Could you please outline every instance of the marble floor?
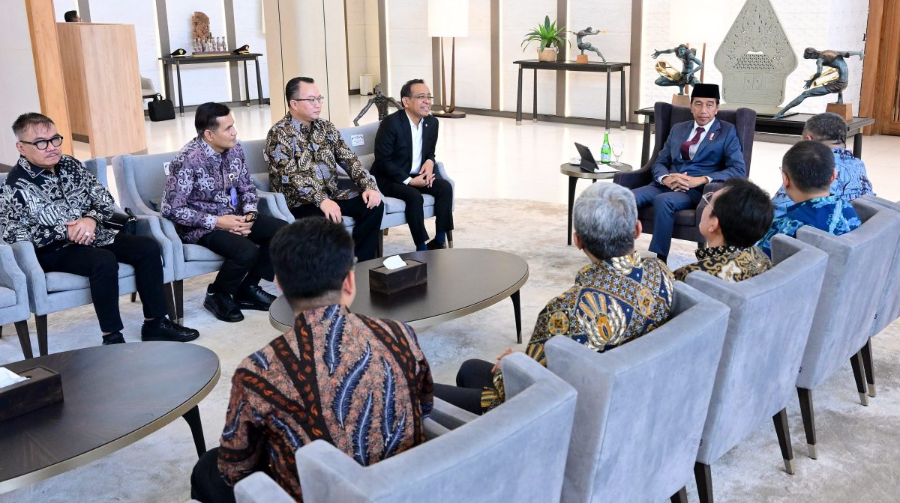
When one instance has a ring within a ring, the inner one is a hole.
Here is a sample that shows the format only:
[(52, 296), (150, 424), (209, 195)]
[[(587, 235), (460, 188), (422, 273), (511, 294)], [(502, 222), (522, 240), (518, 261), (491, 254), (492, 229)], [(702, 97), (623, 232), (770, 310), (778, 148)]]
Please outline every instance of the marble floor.
[[(558, 165), (577, 155), (573, 142), (588, 145), (597, 155), (603, 140), (603, 130), (597, 127), (526, 121), (518, 127), (513, 119), (471, 115), (461, 120), (442, 120), (436, 153), (456, 183), (457, 197), (484, 199), (496, 198), (533, 200), (547, 202), (566, 203), (568, 179), (560, 174)], [(900, 178), (891, 175), (900, 155), (900, 137), (884, 136), (865, 137), (863, 158), (877, 194), (894, 201), (900, 199)], [(779, 168), (781, 158), (791, 145), (763, 141), (766, 137), (756, 137), (749, 178), (773, 194), (781, 184)], [(149, 153), (155, 153), (178, 150), (194, 135), (193, 112), (187, 112), (184, 117), (157, 123), (146, 121)], [(239, 137), (246, 140), (264, 138), (272, 123), (270, 107), (253, 105), (249, 107), (239, 106), (233, 109)], [(637, 168), (640, 160), (642, 137), (640, 130), (622, 131), (614, 128), (611, 132), (610, 142), (622, 142), (626, 145), (621, 161)], [(369, 97), (350, 96), (351, 120), (363, 107)], [(87, 144), (75, 143), (75, 155), (81, 159), (90, 158)], [(377, 120), (377, 111), (372, 107), (359, 123), (369, 123)], [(588, 185), (582, 181), (577, 188), (579, 192)]]

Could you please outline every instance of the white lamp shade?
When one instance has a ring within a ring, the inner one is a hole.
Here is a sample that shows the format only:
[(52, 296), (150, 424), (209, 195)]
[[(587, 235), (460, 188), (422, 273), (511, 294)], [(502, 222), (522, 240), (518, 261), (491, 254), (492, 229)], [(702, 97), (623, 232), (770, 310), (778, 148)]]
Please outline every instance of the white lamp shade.
[(468, 37), (468, 12), (469, 0), (428, 0), (427, 6), (428, 20), (428, 35), (431, 37)]

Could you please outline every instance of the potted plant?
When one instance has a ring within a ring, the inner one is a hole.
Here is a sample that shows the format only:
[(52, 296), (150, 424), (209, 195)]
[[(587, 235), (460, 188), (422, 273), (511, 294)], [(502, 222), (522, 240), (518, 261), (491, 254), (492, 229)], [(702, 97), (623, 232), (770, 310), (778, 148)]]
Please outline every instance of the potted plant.
[(544, 23), (539, 25), (534, 29), (527, 33), (521, 45), (523, 49), (532, 42), (539, 42), (538, 57), (539, 61), (556, 61), (559, 47), (564, 43), (570, 43), (566, 38), (566, 32), (565, 27), (556, 27), (556, 21), (550, 22), (549, 16), (545, 16)]

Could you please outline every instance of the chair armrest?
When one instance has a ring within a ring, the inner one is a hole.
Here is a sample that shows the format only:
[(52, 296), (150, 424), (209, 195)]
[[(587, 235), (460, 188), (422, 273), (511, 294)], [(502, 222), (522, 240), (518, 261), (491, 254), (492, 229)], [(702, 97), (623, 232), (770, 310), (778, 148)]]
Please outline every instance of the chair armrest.
[(426, 440), (431, 440), (445, 434), (450, 432), (451, 430), (443, 426), (435, 421), (429, 417), (424, 419), (423, 423)]
[(443, 162), (436, 162), (435, 165), (435, 171), (438, 177), (447, 180), (451, 185), (452, 189), (452, 195), (451, 210), (455, 210), (455, 199), (456, 197), (455, 184), (454, 180), (449, 177), (444, 166)]
[(234, 487), (234, 495), (237, 503), (295, 503), (293, 498), (277, 483), (266, 474), (262, 472), (256, 472), (238, 482)]
[(14, 253), (16, 261), (21, 271), (25, 274), (28, 287), (28, 292), (30, 304), (33, 311), (43, 310), (37, 308), (37, 301), (40, 299), (42, 304), (47, 301), (47, 290), (45, 273), (39, 263), (36, 254), (34, 246), (31, 242), (25, 241), (21, 241), (10, 245)]
[(633, 189), (648, 185), (652, 182), (652, 177), (649, 163), (639, 170), (615, 173), (613, 179), (613, 183), (628, 188)]
[(261, 193), (261, 191), (257, 191), (258, 200), (258, 204), (257, 206), (259, 214), (270, 216), (280, 219), (284, 219), (282, 214), (273, 195), (270, 193)]
[[(290, 223), (292, 223), (295, 219), (290, 211), (290, 209), (287, 204), (284, 194), (277, 192), (266, 191), (258, 189), (257, 193), (261, 200), (264, 197), (269, 198), (273, 201), (276, 208), (283, 217), (282, 219)], [(270, 211), (272, 207), (270, 201)]]
[[(137, 219), (136, 224), (136, 234), (140, 236), (145, 236), (154, 239), (158, 244), (160, 248), (160, 254), (163, 261), (164, 277), (164, 284), (174, 280), (174, 247), (171, 240), (167, 238), (162, 230), (161, 217), (146, 215), (136, 215)], [(170, 272), (173, 277), (168, 277)]]
[(26, 282), (26, 276), (21, 270), (15, 259), (14, 253), (11, 247), (6, 244), (0, 244), (0, 285), (18, 292), (25, 291), (22, 289), (27, 287)]
[(455, 406), (438, 398), (435, 398), (433, 409), (428, 418), (439, 426), (448, 430), (452, 430), (464, 425), (480, 416), (478, 416)]
[[(695, 210), (695, 221), (697, 226), (699, 226), (701, 219), (703, 211), (707, 205), (705, 201), (702, 198)], [(722, 182), (712, 182), (705, 185), (703, 190), (703, 194), (714, 192), (719, 190), (723, 187), (724, 183)]]
[(173, 222), (163, 217), (157, 212), (152, 212), (157, 218), (165, 238), (169, 240), (172, 246), (174, 271), (175, 273), (175, 279), (182, 279), (185, 259), (184, 258), (184, 251), (182, 241), (178, 235)]

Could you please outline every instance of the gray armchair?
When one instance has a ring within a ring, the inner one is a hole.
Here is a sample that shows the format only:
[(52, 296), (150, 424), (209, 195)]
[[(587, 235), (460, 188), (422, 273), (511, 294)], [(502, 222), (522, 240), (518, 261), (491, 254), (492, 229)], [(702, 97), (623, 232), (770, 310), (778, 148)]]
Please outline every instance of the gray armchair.
[(556, 336), (546, 344), (548, 368), (577, 389), (578, 399), (561, 500), (566, 503), (607, 502), (611, 503), (656, 502), (669, 498), (686, 503), (685, 486), (689, 479), (696, 459), (727, 327), (729, 307), (678, 281), (671, 318), (664, 325), (637, 339), (607, 352), (598, 353), (566, 337)]
[(714, 501), (710, 465), (743, 440), (769, 418), (773, 420), (787, 471), (793, 475), (793, 458), (786, 408), (793, 397), (798, 373), (815, 311), (815, 300), (819, 297), (828, 259), (824, 252), (790, 237), (779, 235), (772, 240), (773, 261), (776, 265), (770, 271), (738, 283), (728, 283), (705, 272), (693, 272), (686, 279), (687, 284), (727, 305), (731, 309), (725, 343), (718, 370), (695, 467), (695, 475), (701, 503)]
[[(576, 393), (571, 387), (524, 354), (514, 354), (502, 361), (509, 400), (499, 408), (483, 416), (474, 416), (436, 399), (435, 414), (425, 421), (434, 437), (423, 444), (366, 468), (325, 441), (316, 441), (297, 450), (297, 463), (305, 503), (420, 502), (483, 502), (512, 501), (524, 503), (553, 503), (559, 501), (566, 456), (576, 404)], [(278, 485), (264, 474), (256, 474), (236, 484), (235, 492), (238, 503), (291, 501)]]
[(896, 250), (900, 233), (900, 215), (890, 210), (876, 208), (862, 199), (852, 203), (865, 223), (857, 229), (841, 236), (836, 236), (809, 226), (802, 226), (796, 234), (796, 238), (827, 253), (829, 258), (826, 274), (797, 383), (798, 392), (810, 457), (815, 459), (817, 455), (813, 395), (813, 391), (850, 359), (852, 365), (861, 403), (867, 405), (867, 387), (862, 368), (861, 350), (869, 340), (875, 316), (893, 258), (886, 250)]
[[(178, 152), (148, 155), (121, 155), (113, 158), (113, 169), (119, 193), (119, 202), (121, 206), (131, 208), (135, 214), (155, 217), (158, 221), (165, 239), (172, 244), (173, 282), (175, 309), (177, 322), (182, 325), (184, 316), (183, 303), (183, 280), (212, 272), (218, 271), (224, 261), (223, 257), (200, 245), (183, 243), (177, 233), (174, 223), (162, 217), (151, 205), (157, 204), (163, 194), (167, 176), (165, 168)], [(259, 194), (259, 213), (283, 218), (277, 208), (277, 203), (271, 194)]]
[[(45, 273), (38, 261), (34, 246), (31, 242), (18, 242), (10, 245), (14, 253), (16, 261), (26, 278), (30, 311), (34, 314), (40, 355), (48, 355), (47, 315), (72, 308), (92, 303), (89, 281), (87, 277), (61, 272)], [(163, 272), (164, 282), (171, 282), (175, 272), (171, 265), (171, 245), (162, 232), (158, 218), (138, 218), (136, 225), (138, 234), (153, 237), (160, 245), (161, 257), (164, 263)], [(131, 294), (136, 291), (135, 270), (131, 265), (120, 262), (118, 272), (119, 295)], [(85, 168), (95, 176), (101, 184), (107, 187), (106, 164), (104, 159), (98, 158), (84, 162)]]
[(11, 247), (6, 244), (0, 244), (0, 333), (2, 333), (2, 326), (14, 322), (24, 357), (28, 359), (33, 358), (32, 348), (27, 321), (30, 317), (26, 277), (17, 264)]
[(264, 157), (265, 143), (265, 139), (244, 141), (241, 142), (245, 157), (245, 164), (256, 187), (260, 195), (269, 198), (275, 203), (272, 209), (272, 214), (278, 213), (280, 218), (288, 222), (293, 222), (294, 218), (287, 204), (285, 196), (280, 193), (271, 191), (271, 187), (269, 177), (269, 166)]

